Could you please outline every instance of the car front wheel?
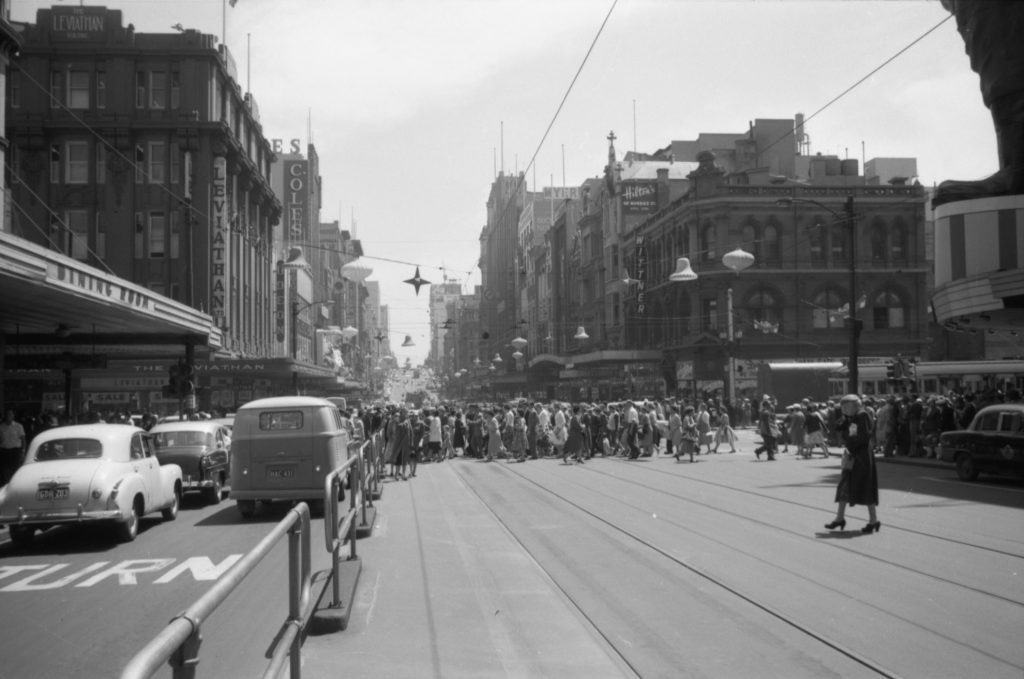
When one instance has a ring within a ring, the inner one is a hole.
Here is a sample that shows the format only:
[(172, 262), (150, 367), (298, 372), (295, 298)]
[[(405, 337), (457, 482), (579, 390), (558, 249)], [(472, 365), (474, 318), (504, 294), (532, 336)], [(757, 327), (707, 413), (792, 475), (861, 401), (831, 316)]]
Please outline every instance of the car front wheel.
[(221, 477), (219, 473), (215, 473), (212, 480), (214, 485), (207, 489), (207, 499), (210, 504), (218, 504), (221, 502), (223, 490), (223, 485)]
[(971, 456), (967, 454), (958, 456), (956, 465), (958, 476), (961, 480), (968, 481), (973, 481), (977, 479), (979, 475), (979, 471), (976, 466)]

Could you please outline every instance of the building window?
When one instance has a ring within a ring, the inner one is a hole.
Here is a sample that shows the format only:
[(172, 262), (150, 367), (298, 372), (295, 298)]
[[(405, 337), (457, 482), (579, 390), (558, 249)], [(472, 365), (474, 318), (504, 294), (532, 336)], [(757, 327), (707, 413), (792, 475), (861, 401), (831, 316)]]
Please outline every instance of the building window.
[(830, 244), (830, 255), (833, 263), (839, 263), (847, 261), (847, 229), (843, 226), (835, 226), (829, 230)]
[(67, 83), (68, 87), (67, 92), (67, 107), (73, 109), (88, 109), (90, 96), (90, 75), (88, 71), (69, 71)]
[(176, 71), (172, 71), (170, 74), (170, 108), (176, 110), (180, 107), (180, 74)]
[(106, 233), (103, 215), (102, 211), (97, 210), (95, 217), (95, 224), (96, 244), (95, 248), (98, 259), (106, 259), (106, 250), (105, 246), (106, 242)]
[(134, 255), (135, 259), (142, 259), (145, 255), (145, 242), (146, 230), (144, 220), (144, 216), (142, 212), (135, 212)]
[(812, 301), (812, 320), (814, 329), (826, 329), (843, 327), (847, 311), (840, 308), (842, 304), (841, 298), (836, 291), (830, 289), (819, 293)]
[(764, 290), (756, 290), (747, 297), (744, 306), (744, 310), (750, 318), (754, 329), (766, 333), (776, 333), (780, 331), (781, 318), (779, 302), (773, 294)]
[(50, 182), (55, 184), (60, 183), (61, 179), (60, 175), (61, 157), (61, 153), (59, 144), (51, 144), (50, 149)]
[(874, 298), (872, 312), (874, 329), (905, 328), (905, 310), (901, 298), (892, 291), (884, 291)]
[(146, 108), (146, 73), (141, 71), (136, 73), (136, 91), (135, 104), (136, 108)]
[(760, 230), (755, 223), (747, 223), (742, 230), (742, 238), (744, 246), (753, 254), (756, 262), (761, 261), (763, 249), (760, 237)]
[(65, 183), (70, 184), (83, 184), (88, 183), (89, 151), (89, 146), (87, 141), (70, 141), (66, 143), (66, 156)]
[(154, 258), (161, 258), (165, 256), (166, 238), (167, 239), (165, 214), (161, 211), (149, 212), (148, 239), (148, 256)]
[(104, 184), (106, 176), (107, 150), (103, 140), (97, 141), (96, 150), (95, 177), (96, 176), (96, 184)]
[(106, 74), (102, 71), (96, 71), (96, 109), (106, 109)]
[(167, 74), (162, 71), (154, 71), (150, 73), (149, 83), (150, 87), (149, 96), (149, 107), (153, 109), (165, 109), (167, 106), (167, 97), (168, 91)]
[(701, 330), (706, 332), (713, 333), (717, 331), (718, 325), (717, 300), (712, 298), (701, 300), (702, 310), (702, 326)]
[(78, 260), (86, 260), (88, 256), (88, 210), (67, 210), (65, 214), (66, 235), (68, 239), (67, 246), (63, 251)]
[(180, 252), (181, 232), (179, 214), (178, 210), (172, 210), (169, 214), (169, 229), (168, 256), (172, 259), (176, 259), (180, 257)]
[(821, 229), (814, 227), (807, 231), (809, 242), (810, 257), (812, 262), (819, 265), (823, 263), (824, 257), (824, 237)]
[(155, 141), (148, 144), (148, 163), (147, 168), (148, 178), (148, 182), (152, 184), (162, 184), (165, 180), (166, 154), (166, 143), (159, 141)]
[(169, 162), (170, 166), (169, 173), (169, 182), (172, 184), (178, 184), (181, 172), (181, 153), (179, 145), (175, 142), (170, 144)]
[(906, 256), (906, 252), (907, 230), (901, 221), (895, 224), (890, 232), (890, 252), (892, 260), (903, 260)]
[(137, 144), (135, 148), (135, 159), (134, 163), (135, 169), (135, 183), (143, 183), (145, 179), (145, 162), (146, 156), (144, 148), (141, 144)]
[(769, 224), (764, 228), (762, 237), (763, 245), (762, 251), (766, 261), (778, 265), (780, 262), (780, 244), (778, 228), (774, 224)]
[(700, 248), (702, 252), (701, 259), (705, 261), (712, 261), (716, 259), (716, 252), (717, 248), (716, 237), (716, 230), (714, 225), (710, 223), (706, 223), (704, 227), (701, 231), (701, 239)]
[(884, 262), (887, 258), (887, 241), (885, 229), (882, 224), (874, 224), (871, 229), (870, 236), (870, 248), (872, 261), (877, 262)]

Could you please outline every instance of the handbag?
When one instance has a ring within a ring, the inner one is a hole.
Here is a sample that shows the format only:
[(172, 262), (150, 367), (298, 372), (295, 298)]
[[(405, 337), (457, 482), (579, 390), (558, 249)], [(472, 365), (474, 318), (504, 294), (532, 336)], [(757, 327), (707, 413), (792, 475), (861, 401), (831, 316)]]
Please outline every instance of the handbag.
[(853, 468), (854, 460), (852, 456), (848, 451), (844, 450), (841, 460), (841, 470), (850, 470)]

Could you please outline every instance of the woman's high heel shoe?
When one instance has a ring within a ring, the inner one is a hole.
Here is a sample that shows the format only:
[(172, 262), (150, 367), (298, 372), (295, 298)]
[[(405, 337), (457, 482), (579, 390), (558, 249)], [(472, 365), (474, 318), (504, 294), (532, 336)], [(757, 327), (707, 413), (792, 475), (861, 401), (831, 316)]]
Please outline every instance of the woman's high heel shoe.
[(879, 520), (874, 522), (870, 522), (863, 527), (861, 531), (862, 533), (867, 534), (880, 531), (881, 524)]
[(825, 525), (825, 529), (833, 530), (837, 528), (843, 530), (841, 529), (845, 529), (846, 522), (844, 518), (841, 520), (835, 520), (830, 523)]

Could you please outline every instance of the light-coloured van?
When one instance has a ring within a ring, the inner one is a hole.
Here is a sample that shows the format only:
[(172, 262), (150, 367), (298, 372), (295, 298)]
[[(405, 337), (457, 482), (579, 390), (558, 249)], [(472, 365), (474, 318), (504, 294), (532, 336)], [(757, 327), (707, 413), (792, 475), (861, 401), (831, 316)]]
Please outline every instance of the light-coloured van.
[(267, 502), (276, 500), (309, 501), (313, 507), (323, 507), (325, 476), (345, 463), (348, 457), (349, 436), (337, 408), (325, 399), (303, 396), (286, 396), (255, 400), (240, 407), (235, 417), (232, 438), (231, 477), (231, 495), (243, 517), (251, 517), (255, 512), (257, 500)]

